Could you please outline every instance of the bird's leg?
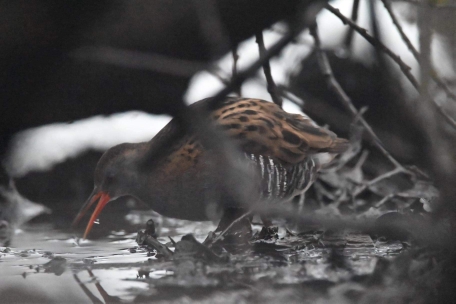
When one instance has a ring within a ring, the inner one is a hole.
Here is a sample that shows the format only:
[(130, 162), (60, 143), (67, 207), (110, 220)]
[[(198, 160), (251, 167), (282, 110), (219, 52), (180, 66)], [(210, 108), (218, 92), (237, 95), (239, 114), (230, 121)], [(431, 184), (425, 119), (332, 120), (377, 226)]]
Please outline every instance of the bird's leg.
[(269, 218), (262, 215), (263, 216), (260, 216), (261, 219), (264, 227), (269, 228), (271, 225), (272, 227), (272, 222)]
[[(203, 245), (207, 245), (210, 247), (219, 241), (223, 241), (223, 243), (228, 244), (246, 245), (252, 236), (252, 232), (251, 221), (253, 216), (250, 211), (246, 211), (245, 209), (233, 208), (225, 209), (224, 214), (217, 228), (214, 232), (210, 232)], [(219, 232), (217, 236), (215, 232)]]
[[(225, 230), (231, 223), (243, 215), (247, 212), (245, 209), (239, 208), (226, 208), (224, 212), (222, 217), (215, 231), (216, 232), (221, 232)], [(241, 221), (231, 228), (240, 227), (241, 224), (246, 224), (247, 222), (250, 226), (251, 220), (251, 216)]]
[(269, 218), (264, 216), (260, 216), (261, 219), (263, 223), (263, 227), (259, 234), (257, 236), (258, 239), (268, 239), (275, 238), (277, 237), (278, 227), (276, 226), (272, 226), (272, 222)]

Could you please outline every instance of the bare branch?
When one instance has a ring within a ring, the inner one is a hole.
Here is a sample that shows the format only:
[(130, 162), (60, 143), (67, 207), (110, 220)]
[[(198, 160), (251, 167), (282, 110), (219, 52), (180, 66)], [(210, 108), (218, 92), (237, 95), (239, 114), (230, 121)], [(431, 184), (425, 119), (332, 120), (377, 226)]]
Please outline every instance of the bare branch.
[[(238, 77), (237, 76), (237, 64), (239, 57), (237, 50), (238, 50), (238, 46), (237, 45), (232, 47), (232, 55), (233, 59), (232, 70), (232, 78)], [(241, 87), (242, 86), (238, 86), (235, 90), (238, 96), (242, 96)]]
[[(265, 61), (263, 65), (263, 69), (267, 83), (267, 89), (272, 98), (273, 102), (282, 107), (283, 101), (279, 93), (276, 85), (273, 79), (270, 66), (269, 61)], [(256, 34), (256, 42), (258, 45), (260, 56), (260, 58), (264, 57), (266, 52), (266, 48), (265, 48), (263, 36), (262, 32)]]
[(366, 183), (362, 184), (362, 186), (358, 188), (353, 192), (353, 196), (357, 196), (358, 195), (366, 189), (379, 182), (383, 180), (391, 177), (395, 175), (403, 172), (403, 170), (399, 167), (397, 167), (392, 170), (381, 175), (380, 175)]
[(228, 85), (230, 83), (229, 80), (220, 74), (218, 69), (207, 69), (207, 72), (214, 76), (215, 77), (224, 85)]
[(290, 101), (301, 108), (304, 106), (304, 101), (300, 98), (298, 97), (294, 94), (289, 91), (286, 87), (282, 86), (280, 86), (279, 91), (282, 96), (283, 97)]
[[(417, 61), (420, 63), (421, 58), (419, 53), (405, 34), (403, 30), (392, 9), (391, 4), (388, 0), (382, 0), (383, 3), (391, 18), (393, 23), (397, 29), (402, 39)], [(440, 78), (435, 70), (435, 68), (431, 67), (431, 71), (430, 75), (440, 88), (442, 88), (445, 92), (452, 100), (456, 101), (456, 94), (450, 90), (441, 78)]]
[[(354, 31), (355, 30), (351, 27), (349, 27), (348, 31), (345, 37), (344, 44), (344, 45), (347, 50), (350, 49), (353, 37)], [(357, 21), (358, 17), (359, 5), (360, 1), (358, 0), (354, 0), (353, 3), (351, 17), (351, 21), (352, 19), (355, 23)]]
[(260, 68), (271, 58), (277, 55), (281, 52), (283, 48), (293, 41), (296, 36), (308, 26), (307, 19), (305, 21), (292, 27), (291, 30), (284, 34), (282, 38), (278, 41), (270, 48), (266, 52), (266, 53), (255, 62), (247, 69), (237, 74), (237, 76), (230, 80), (230, 84), (216, 94), (213, 98), (208, 110), (213, 108), (217, 108), (218, 104), (223, 100), (223, 98), (233, 91), (233, 89), (241, 84), (248, 78), (254, 75), (257, 71)]
[(420, 55), (407, 36), (406, 36), (393, 11), (390, 2), (387, 0), (382, 0), (383, 3), (392, 20), (393, 23), (397, 29), (401, 37), (404, 41), (408, 48), (412, 53), (417, 60), (419, 60)]
[(320, 40), (318, 34), (316, 25), (310, 28), (310, 33), (314, 38), (318, 62), (323, 75), (325, 77), (329, 87), (336, 95), (344, 106), (351, 114), (355, 118), (359, 120), (369, 135), (371, 141), (390, 162), (393, 163), (396, 168), (401, 168), (402, 171), (411, 174), (411, 172), (403, 167), (384, 147), (381, 141), (370, 126), (356, 108), (348, 96), (335, 78), (327, 56), (321, 48)]
[[(403, 62), (401, 58), (393, 52), (381, 42), (373, 37), (367, 33), (367, 30), (357, 25), (349, 19), (340, 13), (339, 9), (337, 9), (326, 3), (325, 8), (338, 17), (343, 23), (351, 27), (370, 43), (390, 57), (395, 63), (397, 63), (403, 73), (410, 82), (415, 88), (419, 92), (421, 91), (420, 86), (416, 78), (410, 72), (411, 68)], [(432, 103), (432, 104), (437, 110), (452, 127), (456, 129), (456, 121), (446, 113), (442, 106), (436, 102), (433, 98), (429, 97), (427, 100)]]
[(324, 7), (338, 17), (345, 25), (349, 25), (351, 27), (357, 32), (371, 44), (375, 47), (379, 48), (382, 51), (386, 54), (398, 64), (400, 68), (415, 88), (419, 88), (418, 82), (415, 78), (410, 72), (411, 68), (406, 64), (402, 60), (399, 56), (394, 53), (381, 42), (376, 39), (372, 36), (367, 33), (367, 30), (359, 26), (349, 19), (342, 14), (339, 9), (337, 9), (327, 3)]

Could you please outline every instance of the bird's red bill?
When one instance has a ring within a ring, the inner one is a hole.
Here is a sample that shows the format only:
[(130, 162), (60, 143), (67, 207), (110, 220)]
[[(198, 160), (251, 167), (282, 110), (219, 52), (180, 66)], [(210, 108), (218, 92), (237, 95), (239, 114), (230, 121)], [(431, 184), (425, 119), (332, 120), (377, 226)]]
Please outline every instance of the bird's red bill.
[(107, 193), (103, 192), (94, 192), (83, 206), (74, 221), (72, 225), (76, 225), (94, 203), (98, 201), (98, 203), (87, 225), (83, 238), (85, 239), (92, 228), (95, 221), (103, 209), (110, 200), (111, 198)]
[(110, 200), (111, 199), (109, 195), (105, 193), (101, 192), (101, 195), (97, 205), (91, 217), (84, 233), (83, 239), (84, 238), (85, 239), (90, 231), (95, 221), (98, 217), (102, 210)]

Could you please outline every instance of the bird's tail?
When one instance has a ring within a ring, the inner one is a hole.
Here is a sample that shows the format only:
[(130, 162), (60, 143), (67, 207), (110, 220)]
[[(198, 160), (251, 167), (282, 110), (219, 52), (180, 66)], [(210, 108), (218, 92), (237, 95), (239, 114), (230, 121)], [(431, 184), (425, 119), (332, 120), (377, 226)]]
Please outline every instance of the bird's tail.
[(329, 166), (336, 156), (344, 152), (349, 148), (350, 144), (348, 140), (341, 138), (336, 138), (331, 145), (327, 148), (325, 148), (323, 153), (317, 153), (317, 154), (313, 156), (316, 161), (318, 170), (325, 168)]
[(336, 138), (333, 142), (325, 151), (326, 152), (339, 154), (344, 152), (349, 148), (350, 144), (348, 140), (346, 139), (340, 138)]

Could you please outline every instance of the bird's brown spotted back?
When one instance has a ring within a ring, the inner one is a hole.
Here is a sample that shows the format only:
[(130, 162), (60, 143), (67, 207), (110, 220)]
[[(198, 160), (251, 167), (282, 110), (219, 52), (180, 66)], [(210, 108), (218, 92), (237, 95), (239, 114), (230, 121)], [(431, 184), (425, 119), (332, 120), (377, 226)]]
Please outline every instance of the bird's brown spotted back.
[(181, 139), (181, 143), (176, 144), (176, 148), (171, 150), (169, 155), (165, 159), (165, 164), (162, 168), (167, 173), (163, 176), (172, 178), (177, 174), (187, 171), (188, 169), (197, 165), (203, 152), (202, 146), (195, 136), (188, 135)]
[[(288, 113), (284, 111), (274, 103), (258, 99), (242, 98), (233, 98), (229, 97), (217, 108), (210, 113), (211, 120), (223, 129), (229, 136), (237, 141), (242, 151), (248, 154), (260, 155), (278, 160), (285, 164), (297, 164), (305, 161), (307, 156), (321, 152), (330, 152), (339, 153), (344, 151), (349, 143), (344, 139), (340, 139), (333, 133), (317, 126), (309, 119), (301, 115)], [(169, 149), (169, 153), (165, 160), (162, 169), (166, 171), (165, 176), (172, 176), (185, 171), (197, 164), (204, 153), (204, 149), (195, 135), (186, 134)], [(191, 107), (199, 107), (211, 102), (209, 98), (196, 103)], [(161, 131), (165, 133), (167, 129), (172, 129), (173, 121)]]
[(337, 138), (335, 134), (325, 129), (315, 126), (310, 119), (298, 114), (289, 114), (273, 103), (257, 99), (248, 99), (228, 98), (220, 107), (211, 113), (211, 118), (227, 132), (229, 136), (237, 140), (244, 152), (254, 154), (272, 157), (291, 164), (302, 162), (308, 156), (320, 152), (330, 152), (339, 153), (344, 151), (348, 146), (348, 142), (344, 139)]

